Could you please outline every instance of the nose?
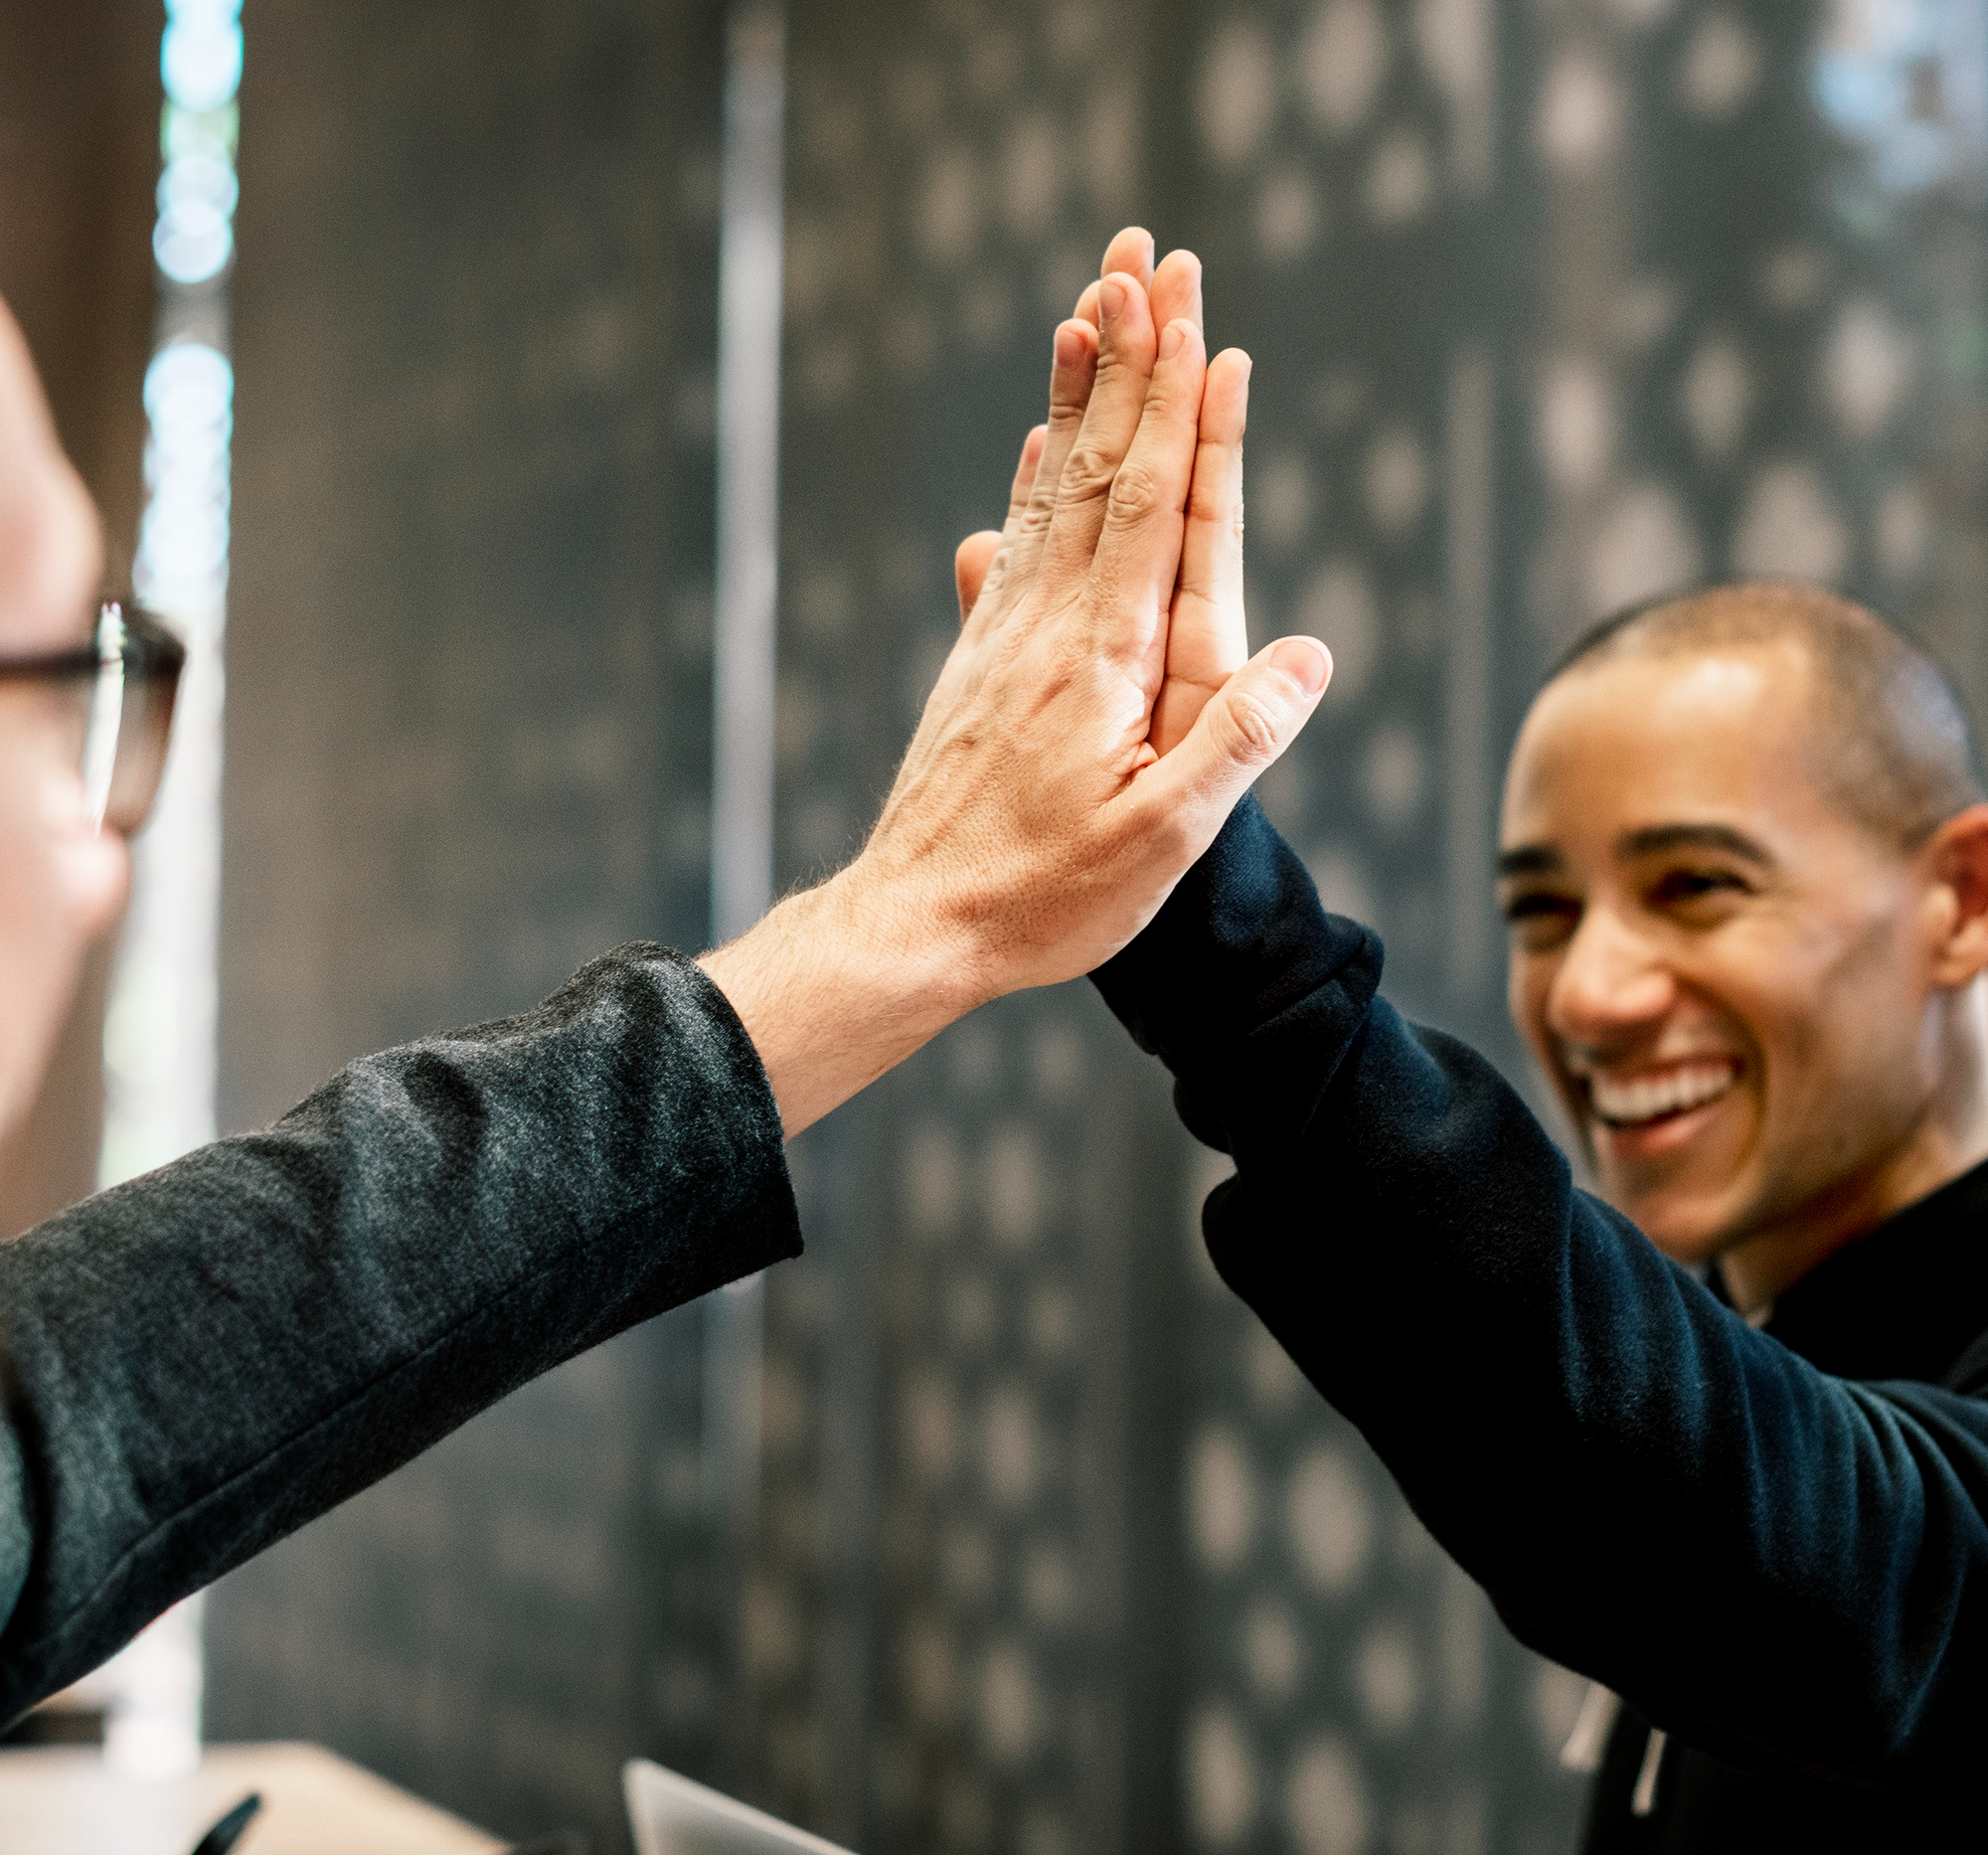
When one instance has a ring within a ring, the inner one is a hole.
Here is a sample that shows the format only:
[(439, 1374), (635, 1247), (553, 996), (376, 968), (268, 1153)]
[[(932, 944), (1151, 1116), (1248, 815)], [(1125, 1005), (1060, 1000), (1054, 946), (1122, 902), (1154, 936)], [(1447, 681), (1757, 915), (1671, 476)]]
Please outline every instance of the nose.
[(1587, 908), (1555, 973), (1546, 1002), (1547, 1027), (1563, 1042), (1602, 1056), (1662, 1023), (1678, 995), (1675, 978), (1648, 942), (1605, 907)]

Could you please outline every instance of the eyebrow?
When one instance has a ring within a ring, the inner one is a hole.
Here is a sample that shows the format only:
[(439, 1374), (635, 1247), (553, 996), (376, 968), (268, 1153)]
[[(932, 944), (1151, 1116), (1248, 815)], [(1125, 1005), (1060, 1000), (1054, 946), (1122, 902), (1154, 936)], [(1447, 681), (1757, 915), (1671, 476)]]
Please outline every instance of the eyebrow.
[(1616, 846), (1617, 857), (1622, 860), (1679, 849), (1697, 849), (1722, 851), (1763, 868), (1770, 867), (1775, 860), (1762, 844), (1734, 827), (1712, 823), (1681, 823), (1648, 827), (1623, 834)]
[[(1721, 850), (1764, 869), (1775, 861), (1763, 845), (1734, 827), (1712, 823), (1677, 823), (1643, 828), (1626, 833), (1617, 841), (1616, 856), (1619, 861), (1681, 849)], [(1567, 867), (1562, 852), (1552, 843), (1521, 845), (1498, 853), (1497, 872), (1500, 879), (1555, 874)]]
[(1500, 851), (1497, 864), (1500, 879), (1519, 876), (1549, 874), (1564, 868), (1565, 860), (1560, 851), (1552, 845), (1528, 845)]

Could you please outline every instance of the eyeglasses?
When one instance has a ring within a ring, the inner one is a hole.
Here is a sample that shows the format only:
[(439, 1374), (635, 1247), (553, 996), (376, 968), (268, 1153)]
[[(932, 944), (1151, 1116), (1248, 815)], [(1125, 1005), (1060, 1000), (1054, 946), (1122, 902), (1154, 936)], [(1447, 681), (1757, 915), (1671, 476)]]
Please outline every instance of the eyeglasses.
[(185, 645), (152, 614), (111, 600), (100, 607), (91, 643), (64, 651), (0, 659), (0, 682), (31, 681), (53, 685), (74, 700), (76, 724), (71, 737), (92, 815), (99, 825), (129, 836), (141, 828), (153, 806), (162, 774), (179, 682), (186, 658)]

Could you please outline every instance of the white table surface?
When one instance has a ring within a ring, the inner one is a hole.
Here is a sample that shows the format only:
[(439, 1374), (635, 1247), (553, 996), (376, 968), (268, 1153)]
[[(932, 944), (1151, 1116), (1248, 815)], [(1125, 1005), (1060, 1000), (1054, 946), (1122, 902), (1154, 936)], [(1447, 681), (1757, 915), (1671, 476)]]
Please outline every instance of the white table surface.
[(263, 1807), (236, 1847), (237, 1855), (494, 1855), (506, 1846), (497, 1839), (316, 1746), (276, 1743), (209, 1747), (197, 1771), (183, 1778), (153, 1781), (112, 1776), (94, 1746), (0, 1750), (0, 1855), (189, 1855), (200, 1835), (250, 1790), (261, 1793)]

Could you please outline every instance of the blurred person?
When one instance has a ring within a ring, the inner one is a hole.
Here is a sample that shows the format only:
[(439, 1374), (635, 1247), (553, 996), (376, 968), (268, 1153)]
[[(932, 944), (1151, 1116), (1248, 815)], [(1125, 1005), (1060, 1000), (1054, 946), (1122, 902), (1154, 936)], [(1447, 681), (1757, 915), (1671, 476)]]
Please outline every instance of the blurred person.
[[(1988, 1823), (1981, 1731), (1988, 1718), (1988, 805), (1959, 705), (1933, 665), (1873, 615), (1823, 590), (1745, 585), (1671, 599), (1598, 628), (1548, 679), (1519, 733), (1504, 791), (1500, 861), (1512, 1012), (1591, 1163), (1599, 1197), (1574, 1190), (1567, 1161), (1492, 1067), (1452, 1037), (1406, 1024), (1378, 994), (1383, 949), (1373, 932), (1325, 914), (1304, 868), (1247, 798), (1146, 930), (1094, 976), (1116, 1013), (1173, 1070), (1187, 1126), (1237, 1162), (1204, 1213), (1213, 1261), (1326, 1397), (1363, 1431), (1423, 1520), (1529, 1645), (1597, 1681), (1580, 1732), (1599, 1765), (1584, 1846), (1602, 1852), (1980, 1848)], [(1241, 606), (1198, 614), (1216, 676), (1242, 651)]]
[[(166, 1606), (382, 1475), (519, 1384), (624, 1327), (801, 1249), (782, 1143), (982, 1001), (1084, 973), (1132, 937), (1318, 702), (1331, 660), (1315, 640), (1283, 640), (1211, 692), (1194, 682), (1195, 727), (1148, 741), (1201, 667), (1169, 653), (1170, 612), (1197, 583), (1237, 570), (1244, 358), (1206, 358), (1184, 266), (1154, 272), (1150, 241), (1135, 231), (1114, 242), (1091, 313), (1057, 330), (1049, 422), (1024, 448), (1007, 529), (969, 562), (979, 590), (868, 844), (848, 867), (701, 961), (646, 943), (604, 954), (537, 1009), (356, 1062), (268, 1130), (222, 1141), (73, 1208), (0, 1251), (0, 1722), (92, 1667)], [(27, 1107), (89, 942), (116, 917), (147, 768), (121, 755), (104, 782), (99, 635), (87, 623), (100, 563), (94, 512), (59, 448), (18, 329), (0, 314), (0, 1127)], [(114, 637), (127, 706), (170, 672)]]

